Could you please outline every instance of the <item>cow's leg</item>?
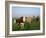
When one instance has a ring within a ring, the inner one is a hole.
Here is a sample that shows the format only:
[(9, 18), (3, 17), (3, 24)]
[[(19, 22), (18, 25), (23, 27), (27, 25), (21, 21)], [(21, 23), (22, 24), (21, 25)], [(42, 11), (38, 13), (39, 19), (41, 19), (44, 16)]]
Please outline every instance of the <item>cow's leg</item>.
[(21, 29), (24, 29), (24, 23), (21, 23)]

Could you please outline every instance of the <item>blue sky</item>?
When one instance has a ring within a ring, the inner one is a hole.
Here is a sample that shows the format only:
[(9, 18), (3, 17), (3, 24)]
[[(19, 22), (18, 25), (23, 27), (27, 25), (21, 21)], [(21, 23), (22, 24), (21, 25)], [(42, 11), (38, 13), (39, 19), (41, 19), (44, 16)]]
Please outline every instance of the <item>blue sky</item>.
[(12, 16), (15, 17), (27, 16), (39, 16), (40, 14), (40, 8), (36, 7), (14, 7), (13, 5), (12, 10)]

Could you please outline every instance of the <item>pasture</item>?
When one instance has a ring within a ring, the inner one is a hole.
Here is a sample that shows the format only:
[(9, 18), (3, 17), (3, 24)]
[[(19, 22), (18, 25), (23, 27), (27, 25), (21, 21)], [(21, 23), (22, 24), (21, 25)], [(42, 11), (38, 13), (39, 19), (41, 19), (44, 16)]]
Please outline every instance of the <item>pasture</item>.
[(14, 24), (14, 20), (16, 20), (15, 16), (13, 19), (12, 17), (12, 31), (19, 31), (30, 30), (40, 30), (40, 17), (35, 17), (37, 18), (33, 17), (32, 19), (32, 23), (31, 24), (25, 21), (24, 24), (24, 25), (19, 24), (15, 23)]

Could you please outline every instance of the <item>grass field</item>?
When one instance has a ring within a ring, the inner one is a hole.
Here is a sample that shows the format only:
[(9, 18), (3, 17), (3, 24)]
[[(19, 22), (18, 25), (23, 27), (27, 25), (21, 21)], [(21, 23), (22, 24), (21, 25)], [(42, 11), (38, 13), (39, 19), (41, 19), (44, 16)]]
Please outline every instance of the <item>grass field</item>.
[(40, 18), (39, 17), (35, 18), (33, 16), (32, 21), (32, 23), (31, 24), (26, 22), (24, 23), (24, 27), (21, 28), (21, 25), (16, 25), (18, 24), (14, 23), (14, 19), (15, 19), (17, 18), (12, 18), (12, 31), (18, 31), (22, 30), (20, 31), (25, 30), (40, 30)]

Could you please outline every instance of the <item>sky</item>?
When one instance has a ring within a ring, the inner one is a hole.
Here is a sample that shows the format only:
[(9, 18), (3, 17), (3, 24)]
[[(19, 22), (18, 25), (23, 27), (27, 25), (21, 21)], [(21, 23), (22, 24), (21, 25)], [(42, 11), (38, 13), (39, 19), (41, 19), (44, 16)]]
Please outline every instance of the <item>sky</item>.
[(29, 16), (39, 16), (40, 14), (40, 8), (36, 7), (17, 7), (13, 6), (12, 9), (12, 17), (17, 17), (26, 16), (24, 17)]

